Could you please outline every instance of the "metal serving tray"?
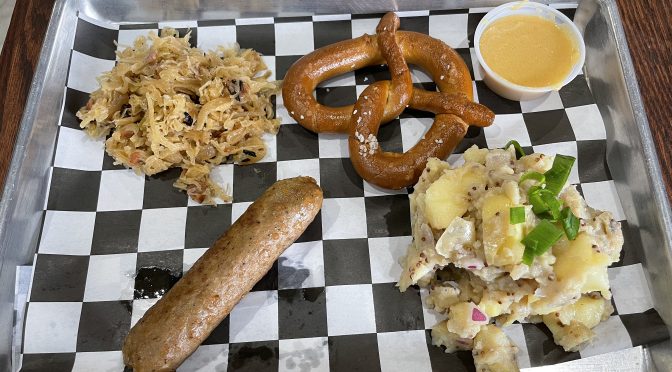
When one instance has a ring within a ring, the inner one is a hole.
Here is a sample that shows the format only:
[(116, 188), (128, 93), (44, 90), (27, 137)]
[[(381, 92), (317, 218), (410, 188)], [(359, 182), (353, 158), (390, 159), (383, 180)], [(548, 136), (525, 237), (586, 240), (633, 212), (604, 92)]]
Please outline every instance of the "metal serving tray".
[[(411, 2), (398, 2), (390, 0), (345, 1), (284, 0), (280, 1), (262, 0), (257, 1), (231, 0), (225, 2), (213, 0), (122, 0), (113, 2), (102, 0), (58, 0), (55, 4), (17, 139), (0, 207), (0, 370), (12, 370), (12, 328), (16, 314), (13, 310), (17, 266), (31, 263), (38, 241), (49, 177), (58, 129), (56, 125), (64, 96), (70, 49), (74, 37), (78, 12), (90, 18), (116, 22), (169, 21), (190, 19), (207, 20), (262, 16), (294, 16), (337, 13), (370, 13), (398, 10), (402, 11), (484, 7), (492, 7), (504, 2), (497, 0), (418, 0)], [(657, 309), (668, 327), (672, 324), (672, 298), (667, 287), (672, 280), (672, 219), (659, 165), (615, 0), (584, 0), (579, 2), (574, 21), (584, 33), (587, 51), (585, 75), (607, 128), (607, 160), (629, 223), (639, 231), (634, 244), (641, 244), (645, 253), (643, 260)], [(623, 351), (575, 361), (568, 364), (536, 368), (532, 370), (609, 370), (613, 371), (670, 370), (672, 363), (672, 352), (669, 342), (653, 346), (633, 348)], [(544, 3), (568, 3), (550, 0)]]

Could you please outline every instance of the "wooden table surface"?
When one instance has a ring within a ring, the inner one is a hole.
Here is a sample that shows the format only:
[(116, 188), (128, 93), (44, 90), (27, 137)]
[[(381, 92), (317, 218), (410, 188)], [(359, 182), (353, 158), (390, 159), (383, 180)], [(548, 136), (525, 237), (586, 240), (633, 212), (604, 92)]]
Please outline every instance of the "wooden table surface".
[[(652, 133), (655, 141), (667, 188), (668, 196), (672, 202), (672, 120), (672, 26), (669, 22), (672, 18), (672, 6), (669, 0), (648, 0), (642, 1), (618, 0), (619, 6)], [(0, 59), (0, 151), (0, 186), (3, 185), (10, 162), (16, 136), (50, 16), (54, 0), (23, 0), (18, 2), (13, 14), (11, 23)]]

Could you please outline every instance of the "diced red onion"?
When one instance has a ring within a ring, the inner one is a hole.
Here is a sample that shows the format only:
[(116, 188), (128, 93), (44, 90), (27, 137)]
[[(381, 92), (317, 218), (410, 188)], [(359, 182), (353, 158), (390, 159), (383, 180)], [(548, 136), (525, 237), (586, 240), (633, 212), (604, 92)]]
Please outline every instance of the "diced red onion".
[(472, 313), (472, 321), (479, 322), (483, 322), (487, 321), (487, 319), (486, 315), (481, 312), (478, 308), (473, 308)]

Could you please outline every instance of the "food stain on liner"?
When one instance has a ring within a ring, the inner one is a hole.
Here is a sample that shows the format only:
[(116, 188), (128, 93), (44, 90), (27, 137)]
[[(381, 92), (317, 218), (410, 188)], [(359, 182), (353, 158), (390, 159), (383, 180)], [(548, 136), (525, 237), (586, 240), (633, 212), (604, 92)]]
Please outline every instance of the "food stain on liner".
[(152, 266), (153, 267), (143, 267), (139, 269), (135, 277), (134, 296), (136, 298), (148, 299), (153, 298), (161, 298), (183, 275), (174, 273), (169, 269)]
[(230, 362), (230, 366), (235, 370), (249, 365), (266, 366), (270, 365), (272, 363), (271, 359), (276, 358), (279, 354), (279, 348), (276, 346), (272, 348), (267, 346), (259, 346), (255, 347), (251, 346), (244, 346), (237, 351), (237, 352)]

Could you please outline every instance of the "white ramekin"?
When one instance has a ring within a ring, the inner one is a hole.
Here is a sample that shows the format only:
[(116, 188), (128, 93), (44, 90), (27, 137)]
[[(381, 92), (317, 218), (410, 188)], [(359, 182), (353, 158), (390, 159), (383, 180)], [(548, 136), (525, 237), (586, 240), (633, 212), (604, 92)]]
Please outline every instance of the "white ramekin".
[[(572, 21), (559, 11), (543, 4), (525, 1), (517, 1), (501, 5), (488, 12), (478, 24), (475, 32), (474, 43), (476, 55), (481, 68), (481, 73), (486, 84), (492, 91), (505, 98), (518, 101), (535, 99), (554, 90), (558, 90), (563, 86), (572, 81), (582, 70), (585, 58), (585, 45), (580, 31)], [(483, 32), (493, 21), (510, 15), (533, 15), (542, 16), (554, 21), (557, 25), (568, 25), (572, 35), (575, 39), (579, 49), (579, 57), (568, 76), (560, 84), (546, 87), (527, 87), (512, 83), (508, 81), (490, 69), (483, 59), (480, 49), (480, 39)]]

